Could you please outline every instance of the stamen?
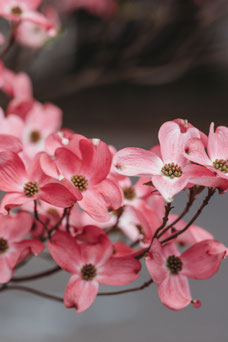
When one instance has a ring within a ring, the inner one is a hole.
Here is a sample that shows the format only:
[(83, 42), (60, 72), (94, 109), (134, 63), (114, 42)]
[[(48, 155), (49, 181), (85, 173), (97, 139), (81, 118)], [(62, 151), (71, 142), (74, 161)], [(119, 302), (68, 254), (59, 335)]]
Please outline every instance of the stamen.
[(29, 182), (24, 185), (24, 192), (27, 197), (32, 197), (39, 192), (39, 186), (37, 182)]
[(228, 166), (226, 161), (222, 159), (217, 159), (213, 162), (213, 166), (218, 170), (222, 171), (224, 173), (228, 173)]
[(165, 164), (161, 171), (164, 175), (170, 177), (172, 179), (176, 177), (178, 178), (182, 176), (182, 172), (183, 173), (181, 168), (178, 164), (170, 163), (169, 164)]
[(23, 12), (22, 9), (18, 6), (16, 6), (11, 9), (11, 14), (18, 16), (21, 16)]
[(134, 188), (132, 187), (125, 187), (127, 188), (123, 188), (124, 198), (128, 200), (132, 200), (136, 197), (136, 193)]
[(180, 258), (175, 256), (176, 255), (171, 255), (173, 256), (169, 256), (166, 262), (166, 265), (172, 274), (177, 274), (182, 270), (183, 264)]
[(33, 130), (30, 134), (30, 142), (32, 143), (36, 143), (41, 140), (41, 135), (39, 131), (34, 130), (34, 132)]
[(92, 264), (87, 264), (83, 266), (81, 270), (81, 275), (83, 280), (89, 281), (93, 280), (96, 275), (97, 271), (94, 265)]
[(0, 238), (0, 254), (4, 253), (9, 247), (8, 244), (7, 240), (3, 239), (5, 238)]
[(73, 177), (72, 175), (71, 181), (74, 185), (77, 188), (81, 191), (83, 191), (87, 190), (88, 184), (88, 180), (82, 175), (74, 175)]
[(56, 209), (52, 208), (48, 208), (46, 212), (48, 214), (52, 216), (59, 217), (60, 215), (58, 211)]

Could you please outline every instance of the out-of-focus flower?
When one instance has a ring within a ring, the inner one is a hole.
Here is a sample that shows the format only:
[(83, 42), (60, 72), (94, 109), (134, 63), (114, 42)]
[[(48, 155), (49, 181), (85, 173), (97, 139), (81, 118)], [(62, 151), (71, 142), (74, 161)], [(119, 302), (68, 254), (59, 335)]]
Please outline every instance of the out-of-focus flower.
[[(48, 31), (44, 28), (32, 22), (24, 21), (22, 21), (18, 27), (16, 31), (16, 39), (20, 44), (36, 49), (42, 47), (51, 37)], [(47, 7), (44, 9), (44, 13), (47, 19), (52, 23), (56, 33), (58, 33), (60, 29), (60, 23), (58, 15), (54, 7)]]
[(42, 104), (38, 102), (35, 102), (32, 108), (28, 113), (24, 121), (24, 126), (22, 132), (21, 139), (23, 143), (24, 147), (24, 153), (27, 157), (32, 158), (37, 152), (45, 151), (45, 140), (51, 133), (55, 132), (60, 129), (62, 121), (62, 112), (59, 107), (49, 103)]
[(0, 0), (0, 16), (1, 16), (9, 20), (11, 20), (17, 23), (19, 23), (23, 21), (28, 21), (42, 27), (47, 30), (51, 30), (53, 27), (52, 23), (43, 15), (37, 11), (37, 9), (40, 5), (42, 1), (43, 0)]
[(15, 266), (26, 258), (30, 253), (37, 255), (46, 247), (41, 241), (32, 239), (25, 239), (30, 231), (32, 226), (33, 220), (32, 216), (25, 212), (21, 212), (16, 215), (6, 215), (0, 215), (0, 283), (4, 283), (8, 282), (11, 278), (13, 274)]

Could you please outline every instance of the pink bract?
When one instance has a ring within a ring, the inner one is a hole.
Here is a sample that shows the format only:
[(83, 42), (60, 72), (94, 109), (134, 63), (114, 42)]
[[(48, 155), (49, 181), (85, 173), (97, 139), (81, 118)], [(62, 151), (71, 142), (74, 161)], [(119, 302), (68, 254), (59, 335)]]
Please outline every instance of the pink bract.
[[(195, 138), (188, 141), (185, 146), (185, 157), (191, 161), (198, 164), (202, 165), (208, 168), (212, 172), (217, 175), (216, 179), (220, 187), (224, 189), (228, 187), (228, 128), (224, 126), (218, 126), (214, 133), (214, 123), (211, 123), (210, 130), (208, 138), (207, 146), (207, 152), (206, 152), (203, 144), (200, 139)], [(211, 180), (206, 178), (201, 183), (199, 178), (199, 184), (204, 183), (201, 185), (211, 186)]]
[(0, 282), (4, 283), (8, 282), (11, 278), (13, 274), (15, 266), (26, 258), (31, 253), (37, 255), (46, 247), (41, 241), (32, 239), (25, 239), (29, 232), (32, 226), (33, 220), (32, 216), (27, 213), (22, 212), (15, 215), (8, 216), (0, 215), (0, 277)]
[(17, 154), (13, 152), (0, 152), (0, 190), (8, 192), (3, 198), (1, 204), (1, 212), (5, 212), (11, 208), (19, 206), (25, 203), (39, 199), (59, 207), (67, 207), (72, 206), (77, 199), (59, 182), (45, 175), (40, 167), (39, 161), (40, 157), (39, 154), (35, 156), (30, 166), (26, 169), (23, 162)]
[[(66, 271), (73, 274), (70, 279), (65, 290), (64, 303), (67, 308), (74, 307), (79, 312), (85, 311), (94, 301), (98, 292), (99, 284), (119, 286), (127, 284), (137, 279), (141, 268), (140, 262), (133, 257), (129, 256), (124, 256), (114, 257), (112, 244), (103, 231), (96, 227), (90, 226), (86, 226), (82, 235), (83, 239), (80, 243), (80, 235), (77, 241), (67, 233), (61, 232), (57, 232), (48, 243), (49, 250), (52, 256), (58, 265)], [(64, 248), (67, 244), (68, 248)]]
[(0, 16), (1, 16), (9, 20), (11, 20), (17, 23), (19, 23), (22, 21), (28, 21), (40, 26), (46, 29), (47, 30), (49, 30), (53, 28), (52, 24), (48, 21), (46, 17), (40, 13), (36, 11), (40, 4), (41, 4), (42, 0), (0, 0)]
[[(189, 139), (193, 137), (200, 137), (199, 131), (195, 128), (189, 128), (186, 132), (182, 133), (179, 125), (174, 122), (166, 122), (161, 127), (159, 131), (159, 137), (161, 154), (161, 158), (153, 152), (144, 150), (139, 148), (126, 148), (118, 152), (114, 157), (113, 162), (116, 168), (116, 171), (122, 174), (130, 176), (152, 176), (152, 182), (156, 189), (160, 192), (167, 202), (171, 202), (174, 196), (186, 187), (191, 178), (191, 165), (188, 165), (188, 161), (184, 156), (184, 146)], [(187, 172), (185, 172), (185, 167), (188, 167)]]
[(227, 254), (227, 248), (219, 242), (215, 240), (205, 240), (195, 244), (180, 255), (173, 242), (162, 246), (159, 241), (155, 239), (148, 254), (145, 259), (147, 268), (153, 280), (158, 286), (158, 292), (162, 303), (171, 309), (176, 310), (180, 310), (184, 308), (192, 302), (192, 298), (190, 292), (187, 278), (200, 279), (206, 279), (214, 275), (218, 270), (222, 260)]
[(55, 152), (55, 156), (54, 160), (46, 154), (41, 155), (41, 167), (46, 174), (56, 179), (60, 179), (62, 183), (72, 194), (79, 193), (82, 198), (77, 204), (94, 219), (101, 222), (110, 221), (110, 216), (109, 211), (117, 209), (121, 206), (122, 200), (122, 195), (117, 183), (112, 180), (108, 179), (112, 160), (111, 154), (107, 145), (101, 141), (96, 142), (75, 136), (72, 140), (75, 143), (71, 145), (71, 149), (65, 148), (58, 148)]

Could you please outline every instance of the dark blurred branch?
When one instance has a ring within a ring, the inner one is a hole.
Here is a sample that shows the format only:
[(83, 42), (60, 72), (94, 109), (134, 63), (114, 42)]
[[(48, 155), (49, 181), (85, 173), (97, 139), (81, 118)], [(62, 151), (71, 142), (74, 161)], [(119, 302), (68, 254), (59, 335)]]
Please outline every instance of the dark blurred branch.
[(88, 88), (125, 81), (140, 84), (154, 85), (168, 83), (178, 78), (187, 71), (194, 67), (211, 60), (211, 54), (207, 52), (209, 46), (214, 58), (221, 55), (221, 49), (226, 48), (222, 45), (214, 45), (213, 41), (206, 41), (218, 24), (228, 16), (228, 7), (225, 0), (212, 1), (208, 0), (204, 6), (197, 5), (197, 1), (191, 0), (184, 1), (179, 0), (155, 1), (133, 1), (123, 0), (117, 17), (109, 22), (103, 22), (85, 15), (77, 15), (78, 35), (77, 48), (77, 55), (74, 73), (53, 82), (49, 82), (42, 86), (38, 96), (43, 100), (47, 100), (47, 94), (50, 101), (74, 94)]
[(56, 273), (60, 271), (62, 269), (58, 266), (56, 266), (51, 269), (43, 272), (39, 272), (39, 273), (27, 276), (18, 277), (14, 277), (9, 281), (12, 282), (21, 282), (32, 281), (46, 277)]

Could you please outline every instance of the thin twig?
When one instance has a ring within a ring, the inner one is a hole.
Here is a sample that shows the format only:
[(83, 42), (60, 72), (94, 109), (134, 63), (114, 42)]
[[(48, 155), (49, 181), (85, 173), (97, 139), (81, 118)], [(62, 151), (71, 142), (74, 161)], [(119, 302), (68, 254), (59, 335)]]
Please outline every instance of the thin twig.
[(117, 291), (111, 292), (102, 292), (98, 293), (97, 297), (98, 296), (107, 296), (123, 294), (127, 293), (134, 292), (142, 290), (147, 287), (153, 283), (153, 281), (151, 278), (150, 280), (146, 282), (142, 285), (138, 287), (124, 290)]
[(53, 295), (48, 294), (35, 289), (30, 288), (30, 287), (18, 285), (9, 285), (11, 286), (5, 285), (0, 289), (0, 293), (1, 291), (12, 290), (27, 292), (31, 293), (37, 296), (52, 300), (63, 303), (63, 298)]
[(140, 243), (141, 240), (139, 239), (135, 241), (130, 244), (131, 249), (132, 248), (136, 246)]
[(116, 222), (112, 227), (105, 230), (106, 234), (108, 235), (115, 231), (118, 227), (119, 225), (120, 219), (124, 211), (124, 206), (122, 207), (118, 208), (120, 209), (115, 210), (115, 212), (117, 215), (117, 220)]
[(38, 279), (43, 278), (47, 276), (51, 275), (60, 271), (62, 269), (58, 266), (53, 267), (53, 268), (43, 272), (39, 272), (39, 273), (27, 276), (19, 277), (14, 277), (9, 281), (12, 282), (17, 282), (32, 281)]
[(165, 216), (164, 214), (162, 225), (158, 228), (157, 229), (151, 241), (150, 245), (148, 249), (149, 250), (152, 244), (154, 239), (158, 237), (159, 232), (165, 227), (168, 221), (170, 211), (171, 211), (173, 207), (172, 208), (171, 203), (167, 203), (165, 207)]
[(49, 234), (51, 235), (53, 231), (57, 230), (59, 226), (62, 222), (65, 217), (66, 217), (67, 213), (67, 208), (64, 208), (64, 211), (61, 217), (54, 227), (53, 227), (49, 230)]
[(167, 203), (165, 207), (165, 213), (164, 215), (162, 224), (158, 227), (154, 235), (151, 240), (149, 247), (144, 251), (140, 254), (136, 256), (137, 259), (141, 259), (145, 254), (149, 252), (150, 249), (155, 238), (157, 238), (158, 235), (160, 231), (164, 228), (168, 221), (169, 214), (170, 212), (173, 208), (171, 205), (171, 203)]
[(50, 232), (46, 224), (40, 219), (37, 208), (37, 202), (38, 201), (34, 200), (34, 216), (37, 221), (42, 224), (44, 228), (47, 233), (49, 238), (50, 238)]
[(196, 198), (195, 194), (192, 188), (191, 187), (189, 194), (189, 199), (184, 210), (183, 211), (177, 218), (176, 220), (175, 220), (170, 224), (159, 234), (157, 236), (158, 239), (163, 235), (171, 228), (176, 224), (187, 214), (190, 209)]
[(71, 207), (69, 207), (66, 213), (66, 229), (69, 234), (70, 232), (70, 223), (69, 223), (71, 211), (73, 207), (72, 205)]
[[(63, 298), (53, 295), (51, 295), (41, 291), (25, 286), (17, 285), (16, 285), (3, 285), (0, 291), (1, 292), (9, 290), (14, 290), (19, 291), (28, 292), (40, 297), (63, 303)], [(96, 296), (109, 296), (122, 294), (139, 291), (144, 289), (154, 282), (151, 278), (150, 280), (146, 282), (142, 285), (138, 287), (114, 292), (101, 292)]]
[(179, 231), (167, 238), (161, 241), (162, 245), (163, 244), (173, 239), (174, 239), (186, 231), (194, 222), (200, 215), (205, 206), (207, 205), (209, 201), (216, 191), (216, 189), (210, 188), (208, 190), (208, 194), (202, 203), (200, 207), (197, 211), (195, 215), (193, 217), (183, 229)]

